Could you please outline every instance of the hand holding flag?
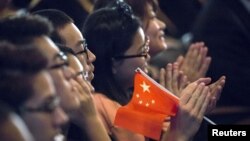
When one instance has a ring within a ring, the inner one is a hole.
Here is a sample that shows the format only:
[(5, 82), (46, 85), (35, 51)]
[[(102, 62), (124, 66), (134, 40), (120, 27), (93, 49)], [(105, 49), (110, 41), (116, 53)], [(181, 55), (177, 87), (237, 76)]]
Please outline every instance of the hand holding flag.
[[(181, 95), (180, 99), (174, 95), (162, 86), (160, 85), (144, 73), (142, 70), (138, 69), (135, 75), (134, 88), (133, 96), (131, 101), (127, 105), (122, 107), (118, 109), (115, 119), (114, 124), (123, 128), (125, 128), (137, 133), (139, 133), (151, 138), (158, 140), (160, 139), (160, 137), (164, 120), (168, 116), (175, 116), (178, 110), (175, 122), (173, 122), (173, 126), (171, 125), (172, 130), (171, 134), (174, 135), (178, 133), (182, 133), (186, 135), (192, 135), (197, 128), (194, 130), (190, 130), (190, 133), (186, 130), (195, 125), (194, 127), (199, 127), (201, 120), (204, 114), (204, 108), (206, 109), (208, 101), (209, 94), (208, 88), (203, 84), (205, 83), (194, 82), (188, 85), (183, 91)], [(185, 127), (183, 128), (172, 128), (174, 127)], [(179, 112), (178, 109), (178, 105), (179, 107)]]
[(162, 126), (164, 119), (168, 116), (175, 116), (177, 111), (177, 107), (179, 102), (179, 98), (174, 95), (145, 74), (142, 70), (138, 69), (135, 75), (134, 86), (134, 90), (132, 100), (127, 105), (122, 107), (118, 109), (114, 123), (119, 126), (144, 135), (155, 139), (159, 139), (161, 134)]

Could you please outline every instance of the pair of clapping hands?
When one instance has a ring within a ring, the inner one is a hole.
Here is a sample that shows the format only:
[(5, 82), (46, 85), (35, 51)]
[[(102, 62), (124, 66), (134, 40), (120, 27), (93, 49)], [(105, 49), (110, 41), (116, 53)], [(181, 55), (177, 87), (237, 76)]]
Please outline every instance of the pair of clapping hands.
[(207, 56), (208, 49), (205, 46), (203, 42), (199, 42), (191, 45), (185, 57), (180, 56), (175, 63), (166, 65), (166, 68), (162, 68), (160, 71), (159, 82), (170, 91), (180, 98), (179, 108), (176, 116), (172, 118), (168, 117), (167, 116), (166, 121), (172, 121), (170, 122), (164, 122), (163, 131), (166, 131), (163, 137), (163, 140), (176, 140), (187, 141), (191, 139), (199, 129), (202, 120), (205, 114), (209, 112), (215, 108), (217, 102), (220, 97), (221, 92), (224, 86), (226, 77), (222, 75), (218, 80), (211, 84), (211, 78), (205, 78), (205, 75), (208, 69), (211, 62), (211, 58)]
[(185, 57), (182, 56), (178, 57), (177, 61), (175, 63), (171, 64), (167, 64), (166, 69), (163, 68), (160, 70), (159, 83), (165, 87), (177, 96), (181, 98), (183, 94), (183, 90), (186, 88), (190, 87), (192, 83), (193, 83), (197, 84), (197, 88), (200, 84), (204, 85), (204, 90), (207, 86), (208, 91), (207, 94), (209, 94), (210, 98), (208, 106), (206, 110), (206, 112), (210, 112), (211, 110), (215, 108), (217, 102), (220, 97), (221, 92), (224, 86), (226, 77), (225, 76), (221, 76), (218, 80), (213, 83), (211, 83), (211, 78), (205, 78), (205, 76), (211, 62), (211, 57), (208, 57), (207, 54), (208, 50), (206, 46), (205, 46), (203, 42), (199, 42), (197, 43), (191, 44), (189, 49)]

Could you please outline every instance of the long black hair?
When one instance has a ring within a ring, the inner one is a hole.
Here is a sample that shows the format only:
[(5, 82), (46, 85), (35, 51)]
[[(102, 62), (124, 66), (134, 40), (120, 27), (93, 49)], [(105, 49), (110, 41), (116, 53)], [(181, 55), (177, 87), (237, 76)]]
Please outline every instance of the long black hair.
[(135, 18), (131, 9), (125, 2), (117, 1), (112, 8), (102, 8), (94, 12), (88, 16), (83, 27), (82, 31), (85, 38), (88, 44), (89, 49), (96, 55), (97, 59), (94, 63), (95, 69), (95, 77), (93, 81), (94, 86), (96, 91), (104, 94), (108, 97), (118, 102), (123, 105), (128, 102), (130, 97), (118, 82), (116, 81), (112, 72), (112, 60), (114, 56), (121, 55), (132, 45), (133, 39), (137, 31), (141, 24), (140, 24), (139, 20)]

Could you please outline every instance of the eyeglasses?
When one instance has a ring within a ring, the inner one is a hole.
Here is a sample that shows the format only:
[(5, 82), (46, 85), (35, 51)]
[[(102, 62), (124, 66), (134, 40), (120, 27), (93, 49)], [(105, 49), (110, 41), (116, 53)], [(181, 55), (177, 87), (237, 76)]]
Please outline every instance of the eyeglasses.
[[(65, 52), (70, 53), (76, 56), (79, 55), (84, 55), (85, 53), (87, 60), (89, 59), (88, 52), (87, 44), (85, 39), (78, 42), (79, 47), (80, 45), (83, 49), (83, 50), (78, 52), (74, 52), (71, 48), (72, 47), (69, 47), (63, 44), (57, 43), (56, 44), (60, 49), (61, 51)], [(69, 50), (70, 49), (72, 50)]]
[(78, 78), (76, 77), (80, 76), (85, 80), (87, 80), (86, 72), (85, 71), (81, 71), (76, 73), (71, 77), (74, 78)]
[[(62, 44), (56, 44), (60, 49), (61, 51), (67, 54), (69, 54), (76, 55), (72, 49)], [(85, 71), (81, 71), (77, 73), (76, 74), (71, 76), (70, 78), (76, 78), (77, 76), (82, 75), (84, 80), (87, 80), (88, 76), (88, 72)]]
[(51, 70), (60, 68), (64, 67), (68, 67), (69, 65), (68, 57), (62, 52), (60, 52), (54, 56), (53, 60), (60, 60), (61, 63), (55, 64), (49, 67), (49, 69), (53, 69)]
[(144, 44), (141, 46), (142, 50), (141, 53), (133, 55), (121, 55), (113, 57), (114, 59), (118, 60), (127, 59), (141, 57), (145, 57), (146, 58), (150, 49), (149, 47), (149, 43), (150, 41), (148, 37), (146, 37), (145, 40), (146, 40)]
[(79, 44), (83, 46), (83, 50), (75, 53), (75, 55), (81, 55), (85, 54), (87, 59), (88, 60), (89, 60), (88, 51), (86, 40), (81, 40), (83, 41), (79, 41)]
[(35, 107), (25, 107), (27, 106), (21, 107), (21, 112), (33, 112), (31, 113), (37, 112), (41, 112), (50, 113), (54, 112), (57, 107), (59, 106), (60, 102), (60, 100), (58, 96), (54, 96), (50, 97), (47, 99), (45, 101), (42, 105), (34, 108)]

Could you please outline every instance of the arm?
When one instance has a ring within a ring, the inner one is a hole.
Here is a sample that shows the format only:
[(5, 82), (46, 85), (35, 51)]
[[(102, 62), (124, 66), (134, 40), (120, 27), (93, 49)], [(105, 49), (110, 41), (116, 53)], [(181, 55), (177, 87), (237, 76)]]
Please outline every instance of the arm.
[(106, 131), (102, 122), (98, 116), (93, 100), (93, 99), (91, 96), (91, 89), (90, 84), (81, 78), (80, 77), (76, 79), (78, 83), (74, 84), (74, 87), (76, 91), (78, 91), (80, 102), (81, 100), (81, 106), (76, 111), (72, 111), (70, 114), (70, 117), (73, 122), (80, 126), (83, 130), (87, 135), (90, 140), (97, 141), (101, 140), (104, 141), (110, 141), (110, 139)]

